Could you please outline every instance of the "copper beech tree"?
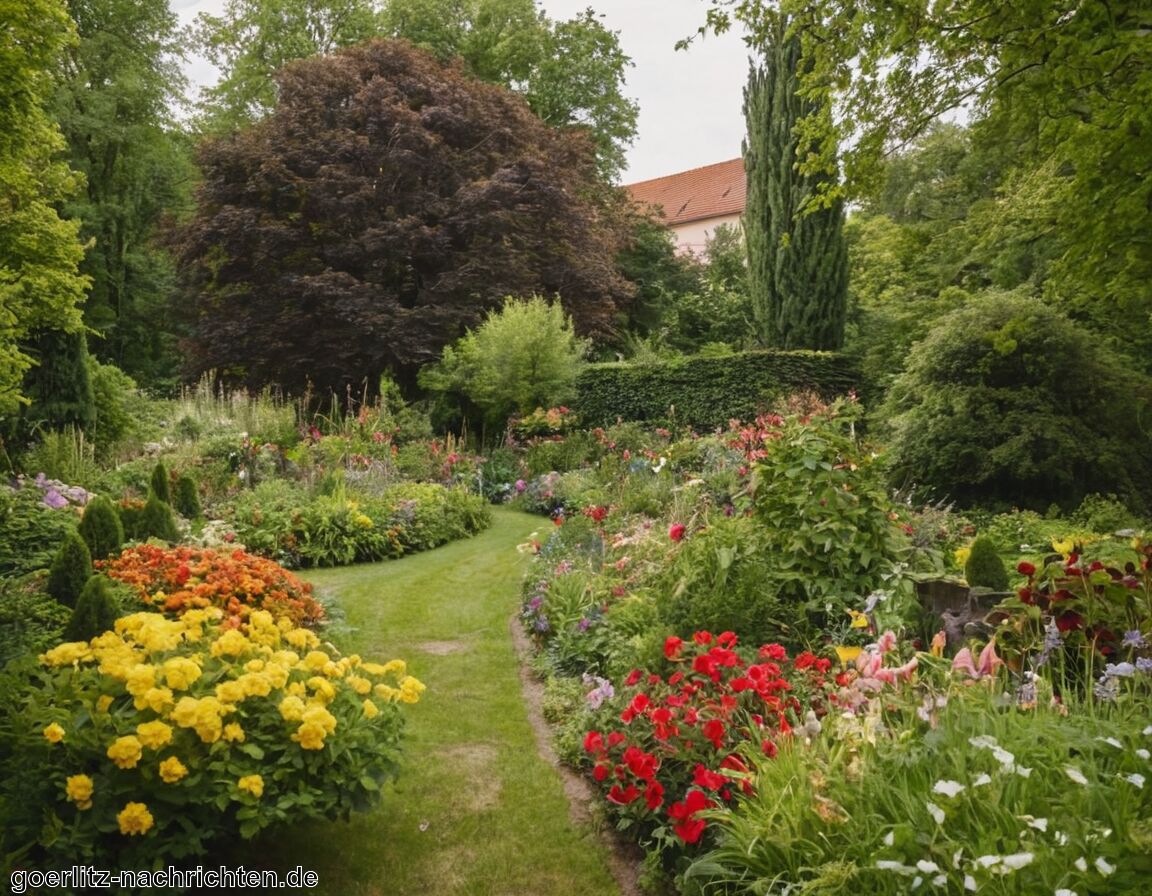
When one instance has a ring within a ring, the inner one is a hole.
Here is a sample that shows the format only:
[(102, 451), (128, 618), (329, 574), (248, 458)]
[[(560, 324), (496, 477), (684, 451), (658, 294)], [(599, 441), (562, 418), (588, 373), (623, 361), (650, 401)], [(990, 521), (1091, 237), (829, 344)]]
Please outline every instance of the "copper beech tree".
[(386, 369), (406, 381), (507, 296), (558, 295), (581, 336), (607, 336), (631, 290), (613, 262), (623, 237), (618, 196), (597, 182), (592, 144), (581, 134), (549, 128), (529, 111), (523, 100), (505, 89), (479, 82), (402, 41), (377, 41), (292, 63), (278, 76), (279, 102), (273, 114), (247, 131), (205, 142), (198, 157), (204, 174), (195, 214), (178, 236), (183, 285), (193, 317), (187, 355), (191, 372), (213, 369), (234, 382), (255, 386), (275, 383), (295, 393), (309, 382), (323, 391), (374, 384)]

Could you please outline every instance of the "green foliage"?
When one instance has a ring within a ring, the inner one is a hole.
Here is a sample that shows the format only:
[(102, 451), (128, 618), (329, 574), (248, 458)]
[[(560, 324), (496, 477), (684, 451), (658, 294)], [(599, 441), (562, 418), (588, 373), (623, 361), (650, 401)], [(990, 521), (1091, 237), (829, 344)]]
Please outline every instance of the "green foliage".
[(848, 285), (847, 249), (843, 234), (844, 210), (841, 201), (820, 201), (836, 181), (834, 165), (812, 173), (799, 167), (808, 158), (821, 152), (818, 140), (798, 129), (801, 120), (831, 120), (830, 103), (802, 92), (800, 77), (803, 64), (800, 36), (790, 31), (790, 19), (782, 13), (759, 37), (763, 58), (761, 66), (752, 70), (743, 98), (748, 135), (742, 147), (749, 191), (743, 222), (747, 240), (751, 305), (760, 345), (784, 349), (838, 350), (843, 344)]
[(847, 610), (857, 608), (871, 592), (897, 586), (900, 564), (908, 558), (910, 544), (895, 521), (895, 514), (876, 455), (857, 441), (854, 427), (860, 417), (859, 405), (839, 403), (809, 419), (791, 417), (784, 420), (778, 438), (770, 444), (766, 456), (755, 465), (753, 476), (754, 519), (763, 527), (763, 548), (772, 559), (780, 603), (789, 604), (797, 630), (808, 624), (807, 636), (818, 637), (820, 630), (843, 618)]
[(775, 574), (780, 559), (767, 550), (763, 542), (761, 524), (743, 515), (713, 518), (706, 528), (686, 539), (654, 584), (661, 621), (671, 633), (687, 638), (699, 630), (736, 632), (745, 640), (755, 643), (778, 640), (799, 644), (808, 629), (807, 620), (797, 618), (794, 608), (781, 601)]
[(697, 357), (640, 366), (615, 363), (589, 365), (577, 380), (578, 397), (572, 405), (587, 425), (608, 425), (619, 419), (628, 421), (671, 422), (703, 428), (723, 427), (730, 419), (749, 419), (783, 401), (786, 396), (799, 391), (814, 391), (828, 400), (862, 386), (852, 361), (839, 354), (810, 352), (773, 352), (755, 351), (719, 357)]
[(77, 271), (84, 254), (78, 222), (63, 220), (57, 210), (59, 204), (79, 189), (82, 180), (57, 157), (64, 144), (59, 129), (44, 111), (60, 59), (76, 38), (64, 0), (3, 0), (0, 4), (0, 18), (4, 23), (4, 41), (0, 53), (0, 83), (5, 84), (0, 110), (0, 192), (5, 206), (0, 217), (0, 308), (4, 309), (0, 337), (0, 414), (11, 415), (21, 406), (24, 375), (35, 362), (25, 342), (33, 332), (48, 330), (78, 332), (81, 324), (79, 307), (88, 281)]
[(60, 545), (49, 569), (46, 590), (53, 598), (65, 606), (72, 607), (77, 606), (77, 600), (93, 572), (92, 557), (87, 544), (77, 531), (69, 531)]
[(93, 486), (101, 474), (96, 455), (96, 446), (86, 435), (84, 431), (72, 426), (68, 426), (61, 430), (44, 430), (38, 433), (36, 442), (21, 457), (21, 466), (28, 471), (36, 471), (52, 479), (88, 486)]
[(894, 709), (877, 718), (831, 713), (823, 719), (824, 733), (807, 744), (802, 737), (783, 744), (777, 757), (754, 762), (753, 790), (732, 813), (718, 819), (721, 846), (699, 859), (689, 873), (688, 893), (769, 893), (783, 879), (809, 893), (864, 892), (878, 896), (901, 896), (916, 891), (914, 878), (930, 873), (940, 892), (990, 891), (1012, 896), (1067, 892), (1139, 896), (1147, 887), (1150, 795), (1143, 787), (1147, 763), (1137, 757), (1146, 746), (1146, 714), (1140, 705), (1115, 706), (1093, 713), (1039, 705), (1029, 712), (996, 704), (999, 693), (982, 687), (960, 687), (935, 696), (944, 707), (931, 712), (931, 727), (913, 714), (920, 697), (889, 699)]
[(41, 590), (42, 578), (37, 576), (15, 579), (0, 579), (0, 668), (18, 657), (37, 654), (59, 642), (71, 614), (67, 608)]
[(173, 502), (174, 509), (188, 519), (195, 519), (202, 516), (202, 511), (197, 482), (190, 474), (185, 473), (180, 475), (177, 480)]
[(491, 511), (482, 497), (461, 488), (449, 488), (429, 483), (407, 483), (387, 489), (382, 497), (395, 508), (393, 517), (400, 526), (399, 537), (406, 551), (427, 550), (457, 539), (469, 537), (491, 525)]
[(46, 330), (36, 334), (29, 352), (35, 364), (25, 377), (24, 390), (31, 403), (24, 413), (26, 425), (33, 429), (63, 430), (69, 427), (84, 431), (90, 430), (96, 419), (96, 410), (89, 370), (89, 357), (86, 337), (83, 331), (71, 332)]
[(964, 566), (964, 576), (970, 588), (985, 588), (998, 592), (1007, 591), (1009, 583), (1007, 569), (997, 550), (995, 543), (986, 536), (978, 536), (972, 543), (969, 555)]
[(78, 532), (87, 545), (92, 559), (101, 560), (120, 552), (125, 540), (125, 532), (116, 505), (106, 496), (97, 496), (88, 501), (78, 527)]
[(34, 571), (48, 568), (67, 533), (75, 530), (77, 522), (75, 514), (68, 508), (54, 509), (44, 505), (42, 491), (25, 483), (22, 488), (14, 489), (0, 487), (0, 577), (18, 576)]
[(171, 479), (168, 469), (162, 460), (157, 462), (152, 471), (149, 482), (149, 491), (151, 495), (155, 495), (159, 500), (167, 504), (172, 504), (171, 489)]
[(487, 423), (500, 424), (513, 414), (525, 415), (537, 408), (560, 406), (573, 396), (588, 344), (576, 336), (570, 319), (558, 302), (549, 303), (537, 295), (527, 301), (509, 298), (499, 312), (491, 312), (475, 332), (471, 331), (453, 347), (446, 347), (437, 367), (421, 371), (420, 381), (424, 387), (444, 393), (461, 393), (481, 410)]
[(156, 538), (169, 543), (175, 543), (181, 540), (173, 513), (171, 505), (161, 499), (154, 493), (150, 494), (141, 511), (139, 519), (136, 523), (136, 530), (133, 536), (141, 539)]
[(1152, 394), (1148, 381), (1126, 369), (1123, 363), (1081, 327), (1035, 300), (1021, 295), (992, 293), (941, 319), (928, 337), (913, 349), (882, 410), (892, 447), (890, 462), (896, 481), (948, 496), (962, 506), (1020, 507), (1046, 510), (1053, 502), (1070, 510), (1091, 492), (1116, 493), (1138, 509), (1152, 499), (1152, 462), (1144, 449), (1148, 438), (1141, 420)]
[(194, 175), (189, 144), (173, 125), (170, 109), (182, 102), (185, 80), (179, 69), (180, 47), (177, 18), (166, 0), (67, 0), (80, 39), (65, 63), (51, 106), (67, 143), (67, 156), (72, 167), (86, 175), (85, 189), (63, 208), (66, 217), (81, 223), (81, 238), (90, 243), (80, 270), (92, 279), (84, 307), (84, 320), (93, 338), (89, 347), (102, 361), (120, 367), (154, 389), (172, 385), (178, 364), (176, 345), (177, 317), (169, 312), (168, 302), (174, 284), (170, 259), (157, 236), (164, 218), (179, 216), (188, 205)]
[(145, 400), (139, 395), (135, 381), (116, 366), (101, 363), (90, 357), (89, 370), (95, 406), (95, 419), (88, 432), (101, 458), (108, 458), (119, 442), (138, 433), (143, 427)]
[(97, 574), (89, 576), (80, 593), (71, 616), (65, 628), (63, 635), (65, 641), (87, 641), (106, 631), (112, 630), (119, 615), (119, 609), (112, 595), (112, 584), (104, 575)]
[(522, 94), (532, 111), (547, 124), (560, 128), (574, 128), (587, 132), (595, 145), (599, 170), (606, 183), (615, 180), (624, 166), (624, 153), (636, 134), (638, 106), (623, 94), (626, 70), (633, 62), (621, 49), (618, 34), (607, 29), (590, 8), (561, 23), (550, 19), (535, 0), (483, 0), (446, 4), (437, 0), (389, 0), (381, 15), (383, 30), (431, 52), (444, 62), (459, 56), (469, 74), (486, 82), (503, 85)]

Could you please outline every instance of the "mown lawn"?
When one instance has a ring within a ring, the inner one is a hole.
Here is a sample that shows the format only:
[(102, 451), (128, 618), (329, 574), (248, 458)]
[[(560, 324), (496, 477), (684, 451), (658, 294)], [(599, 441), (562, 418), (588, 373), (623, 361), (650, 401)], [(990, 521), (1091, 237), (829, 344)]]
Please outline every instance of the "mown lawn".
[(558, 773), (539, 756), (523, 699), (509, 622), (518, 605), (518, 587), (525, 560), (514, 548), (547, 521), (500, 508), (491, 529), (474, 538), (398, 561), (310, 573), (318, 591), (338, 598), (353, 632), (346, 647), (374, 660), (406, 659), (411, 673), (428, 685), (422, 703), (407, 708), (406, 762), (401, 779), (387, 789), (382, 807), (347, 823), (309, 824), (258, 848), (272, 848), (279, 868), (303, 867), (319, 873), (319, 892), (331, 896), (561, 896), (609, 896), (620, 893), (609, 872), (603, 845), (593, 832), (573, 825)]

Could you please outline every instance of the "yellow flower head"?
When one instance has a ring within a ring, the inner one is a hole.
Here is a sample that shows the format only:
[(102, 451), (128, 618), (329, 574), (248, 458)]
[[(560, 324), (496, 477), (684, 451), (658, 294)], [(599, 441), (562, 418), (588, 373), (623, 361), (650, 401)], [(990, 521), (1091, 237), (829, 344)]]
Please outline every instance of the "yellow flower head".
[(405, 660), (393, 659), (386, 663), (383, 668), (383, 674), (393, 674), (400, 677), (405, 676), (407, 668)]
[(185, 690), (201, 676), (202, 670), (197, 663), (186, 657), (174, 657), (164, 662), (162, 669), (163, 678), (168, 687), (177, 690)]
[(266, 665), (266, 661), (258, 658), (257, 659), (253, 659), (244, 664), (244, 668), (246, 672), (253, 673), (262, 672)]
[(92, 655), (88, 642), (67, 642), (49, 650), (44, 654), (40, 655), (39, 660), (43, 665), (54, 666), (62, 666), (73, 665), (91, 659)]
[(158, 720), (143, 723), (137, 726), (137, 737), (142, 744), (150, 749), (157, 750), (171, 742), (172, 738), (172, 728), (163, 722)]
[(302, 719), (303, 714), (305, 707), (304, 701), (298, 696), (290, 695), (281, 700), (279, 706), (279, 710), (283, 719), (294, 722)]
[(310, 630), (298, 628), (294, 628), (286, 632), (283, 639), (290, 645), (298, 650), (310, 650), (318, 647), (320, 642), (318, 637)]
[(156, 670), (153, 666), (146, 664), (135, 664), (128, 672), (125, 682), (125, 689), (134, 696), (140, 696), (156, 685)]
[(177, 758), (173, 756), (162, 761), (159, 766), (159, 773), (162, 780), (166, 783), (171, 784), (176, 783), (188, 775), (188, 768)]
[(57, 723), (53, 722), (43, 729), (43, 736), (50, 742), (54, 744), (62, 741), (65, 736), (65, 730)]
[(134, 705), (137, 710), (147, 708), (157, 713), (162, 713), (175, 702), (172, 691), (165, 687), (154, 687), (134, 699)]
[(318, 676), (314, 676), (307, 681), (308, 688), (314, 691), (315, 699), (321, 700), (326, 703), (334, 699), (336, 694), (334, 686), (325, 678)]
[(262, 778), (258, 773), (241, 777), (237, 782), (238, 790), (248, 793), (257, 798), (262, 796), (264, 789), (264, 783)]
[(91, 808), (92, 803), (91, 799), (94, 791), (94, 785), (92, 780), (87, 774), (70, 775), (66, 780), (66, 794), (68, 798), (76, 803), (78, 808), (82, 810)]
[(330, 734), (334, 732), (337, 726), (337, 719), (325, 707), (315, 704), (306, 707), (302, 715), (302, 722), (305, 724), (318, 724), (323, 728), (326, 734)]
[(114, 701), (114, 697), (110, 695), (101, 695), (96, 702), (96, 711), (102, 713), (106, 713)]
[(211, 652), (214, 657), (226, 656), (231, 657), (238, 657), (250, 649), (251, 645), (248, 639), (239, 631), (235, 629), (229, 629), (220, 636), (211, 648)]
[(246, 737), (245, 733), (239, 724), (233, 722), (224, 726), (222, 736), (225, 741), (234, 742), (244, 742)]
[(954, 559), (956, 566), (962, 569), (966, 564), (971, 554), (971, 546), (963, 546), (954, 550)]
[(246, 697), (267, 697), (273, 688), (273, 681), (272, 676), (262, 672), (246, 674), (237, 679), (237, 683)]
[(377, 684), (374, 689), (375, 694), (386, 701), (391, 702), (395, 702), (400, 696), (400, 690), (385, 684)]
[(119, 768), (124, 769), (134, 768), (138, 763), (142, 755), (142, 743), (134, 734), (117, 738), (108, 748), (107, 755)]
[(117, 816), (120, 833), (131, 836), (144, 834), (153, 826), (154, 820), (146, 805), (138, 802), (129, 802)]
[(176, 620), (171, 620), (157, 613), (143, 613), (138, 615), (146, 617), (141, 625), (134, 631), (133, 636), (136, 643), (144, 647), (149, 653), (161, 653), (173, 650), (184, 640), (186, 628), (182, 621)]
[(234, 704), (243, 702), (247, 695), (246, 689), (240, 681), (234, 680), (226, 680), (217, 685), (215, 689), (215, 695), (221, 702)]
[(291, 737), (294, 741), (298, 742), (303, 749), (314, 750), (321, 750), (324, 746), (325, 730), (323, 726), (317, 723), (303, 723)]
[(351, 676), (346, 679), (347, 684), (351, 687), (354, 692), (361, 696), (369, 694), (372, 688), (372, 683), (368, 679), (358, 676)]
[(870, 623), (866, 614), (858, 611), (849, 609), (848, 612), (852, 620), (849, 628), (858, 629), (863, 629), (868, 628)]
[(379, 715), (380, 709), (369, 699), (365, 699), (363, 702), (363, 710), (365, 718), (372, 719)]
[(425, 685), (412, 676), (406, 676), (400, 683), (400, 700), (405, 703), (414, 704), (418, 702), (422, 693), (426, 690)]
[(306, 655), (301, 662), (301, 666), (310, 671), (317, 672), (323, 669), (331, 660), (330, 656), (325, 652), (317, 650), (313, 650)]
[(271, 661), (265, 665), (261, 674), (266, 677), (273, 689), (279, 689), (284, 687), (287, 683), (290, 673), (290, 669), (275, 661)]
[(1051, 543), (1053, 550), (1066, 557), (1070, 555), (1075, 549), (1075, 539), (1071, 537), (1067, 537), (1061, 540), (1059, 539), (1053, 539)]

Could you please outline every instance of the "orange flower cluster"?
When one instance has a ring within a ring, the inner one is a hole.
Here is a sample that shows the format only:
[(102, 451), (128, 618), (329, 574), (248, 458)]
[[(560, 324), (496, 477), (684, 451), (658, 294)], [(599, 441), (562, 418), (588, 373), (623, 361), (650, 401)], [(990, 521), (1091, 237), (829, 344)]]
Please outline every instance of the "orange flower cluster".
[(192, 608), (220, 607), (236, 625), (243, 621), (253, 609), (265, 609), (277, 617), (286, 617), (298, 626), (314, 625), (323, 619), (324, 609), (311, 595), (312, 587), (273, 561), (236, 550), (226, 553), (204, 548), (181, 546), (170, 548), (142, 544), (125, 549), (119, 557), (96, 563), (109, 577), (135, 587), (145, 603), (177, 616)]

